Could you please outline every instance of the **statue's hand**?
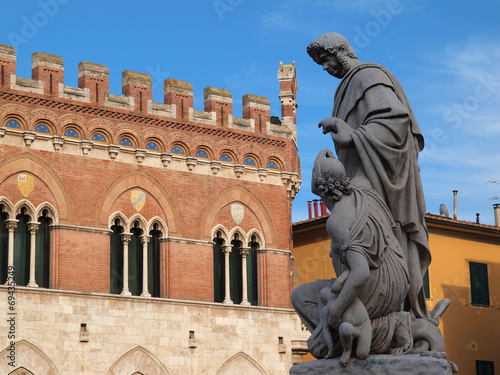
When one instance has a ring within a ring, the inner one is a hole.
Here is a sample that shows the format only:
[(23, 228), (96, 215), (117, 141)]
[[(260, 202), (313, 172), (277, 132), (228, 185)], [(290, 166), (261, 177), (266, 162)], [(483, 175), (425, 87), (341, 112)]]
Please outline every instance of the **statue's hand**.
[(323, 128), (323, 134), (331, 133), (331, 136), (337, 147), (341, 149), (352, 148), (354, 145), (352, 138), (352, 134), (353, 130), (346, 122), (339, 118), (334, 117), (330, 117), (321, 121), (318, 125), (318, 127)]

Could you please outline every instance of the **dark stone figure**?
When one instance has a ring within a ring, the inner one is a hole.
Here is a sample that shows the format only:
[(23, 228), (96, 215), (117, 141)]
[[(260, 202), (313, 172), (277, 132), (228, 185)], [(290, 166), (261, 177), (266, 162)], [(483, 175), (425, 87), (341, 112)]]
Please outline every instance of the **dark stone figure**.
[[(440, 300), (432, 311), (428, 311), (423, 290), (423, 277), (431, 261), (425, 217), (425, 203), (417, 158), (424, 145), (424, 140), (407, 98), (395, 77), (384, 67), (371, 63), (361, 63), (345, 38), (335, 33), (325, 33), (307, 47), (308, 54), (330, 74), (341, 79), (335, 95), (333, 114), (319, 123), (324, 134), (331, 133), (338, 159), (328, 150), (323, 150), (316, 159), (313, 170), (312, 191), (319, 196), (332, 213), (326, 223), (331, 240), (330, 254), (337, 279), (316, 281), (299, 286), (292, 294), (292, 304), (303, 322), (312, 334), (307, 343), (310, 351), (318, 359), (341, 358), (335, 362), (322, 362), (293, 366), (290, 374), (328, 373), (338, 364), (347, 370), (351, 354), (362, 360), (373, 354), (431, 353), (434, 357), (444, 358), (444, 342), (438, 327), (440, 317), (449, 305), (449, 299)], [(405, 356), (407, 360), (395, 360), (399, 364), (384, 366), (383, 374), (403, 373), (413, 365), (426, 366), (431, 362), (424, 362), (416, 356)], [(443, 360), (439, 367), (427, 373), (438, 374), (456, 372), (456, 366)]]
[(355, 185), (372, 187), (388, 206), (397, 226), (397, 235), (406, 257), (411, 282), (405, 309), (411, 311), (416, 318), (429, 318), (424, 294), (422, 278), (431, 260), (425, 218), (425, 201), (421, 183), (417, 156), (424, 146), (424, 140), (407, 98), (395, 77), (384, 67), (371, 63), (361, 63), (345, 38), (336, 33), (325, 33), (307, 47), (308, 54), (331, 75), (342, 79), (335, 94), (333, 114), (320, 122), (319, 126), (323, 128), (323, 133), (330, 133), (339, 159), (345, 167), (347, 175)]

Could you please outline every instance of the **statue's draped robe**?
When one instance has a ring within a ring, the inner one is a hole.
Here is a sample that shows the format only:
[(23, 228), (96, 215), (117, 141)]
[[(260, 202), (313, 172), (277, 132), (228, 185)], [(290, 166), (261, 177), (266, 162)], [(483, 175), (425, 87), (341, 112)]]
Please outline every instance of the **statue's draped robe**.
[[(402, 304), (408, 291), (409, 279), (405, 258), (401, 247), (395, 235), (396, 227), (389, 209), (378, 195), (372, 188), (366, 187), (352, 188), (354, 219), (349, 231), (336, 231), (338, 224), (334, 217), (330, 217), (327, 223), (327, 230), (332, 239), (332, 250), (330, 254), (334, 260), (337, 256), (341, 263), (348, 267), (346, 256), (347, 251), (356, 251), (364, 257), (370, 270), (370, 276), (363, 289), (363, 296), (359, 297), (366, 309), (372, 325), (372, 340), (370, 353), (402, 353), (404, 348), (395, 346), (392, 340), (395, 331), (399, 325), (404, 325), (406, 330), (410, 330), (409, 313), (400, 312)], [(322, 326), (315, 321), (316, 326), (310, 327), (303, 315), (311, 316), (311, 312), (300, 311), (295, 308), (312, 333), (309, 343), (310, 347), (318, 343), (317, 339), (321, 334)], [(313, 284), (316, 292), (318, 317), (323, 306), (319, 297), (319, 291), (326, 286), (331, 287), (332, 282), (327, 280), (318, 280)], [(335, 355), (340, 355), (342, 349), (337, 332), (333, 332)], [(345, 233), (345, 237), (341, 237), (341, 233)]]
[(407, 309), (411, 310), (416, 317), (429, 317), (422, 286), (422, 278), (431, 260), (428, 242), (428, 235), (424, 217), (425, 213), (425, 202), (421, 182), (417, 158), (424, 145), (423, 137), (406, 96), (395, 77), (385, 68), (379, 65), (370, 63), (362, 63), (350, 71), (342, 80), (337, 88), (332, 116), (341, 118), (354, 129), (352, 136), (355, 148), (336, 149), (339, 160), (344, 164), (347, 175), (352, 180), (359, 174), (366, 174), (372, 186), (388, 206), (399, 228), (398, 238), (402, 245), (407, 260), (411, 283), (408, 295)]

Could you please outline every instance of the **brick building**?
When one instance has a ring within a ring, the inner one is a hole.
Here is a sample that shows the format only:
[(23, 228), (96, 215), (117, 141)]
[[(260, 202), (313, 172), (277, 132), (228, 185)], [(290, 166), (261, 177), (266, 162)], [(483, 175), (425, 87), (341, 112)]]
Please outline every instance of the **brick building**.
[[(16, 279), (16, 291), (0, 286), (2, 305), (0, 373), (11, 374), (233, 374), (285, 374), (292, 363), (292, 342), (300, 327), (290, 307), (292, 275), (291, 205), (301, 181), (296, 141), (295, 99), (297, 88), (295, 65), (280, 65), (278, 72), (282, 118), (271, 118), (269, 101), (264, 97), (244, 95), (242, 118), (234, 117), (231, 92), (208, 86), (204, 91), (204, 111), (193, 109), (193, 89), (190, 83), (167, 78), (164, 85), (164, 103), (152, 102), (152, 81), (148, 75), (127, 70), (122, 73), (122, 96), (109, 94), (109, 73), (106, 66), (83, 62), (78, 65), (78, 87), (64, 86), (64, 64), (61, 57), (37, 52), (32, 55), (32, 79), (16, 77), (16, 52), (10, 46), (0, 46), (0, 261), (0, 284)], [(15, 311), (15, 324), (8, 324), (9, 311)], [(8, 294), (14, 297), (8, 305)], [(7, 338), (13, 331), (15, 339)]]

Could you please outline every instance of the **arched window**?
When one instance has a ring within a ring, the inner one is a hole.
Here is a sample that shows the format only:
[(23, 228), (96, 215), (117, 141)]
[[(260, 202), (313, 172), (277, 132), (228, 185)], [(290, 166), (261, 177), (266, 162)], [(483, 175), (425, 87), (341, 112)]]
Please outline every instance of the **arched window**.
[(111, 228), (112, 232), (110, 238), (110, 293), (115, 294), (120, 294), (123, 289), (123, 242), (121, 238), (121, 234), (124, 230), (122, 226), (118, 225), (120, 224), (118, 219), (116, 219), (114, 224)]
[(7, 213), (0, 211), (0, 283), (3, 284), (7, 281), (8, 259), (8, 230), (6, 225), (8, 217)]
[(18, 119), (11, 117), (5, 120), (4, 125), (7, 128), (23, 131), (21, 130), (24, 130), (24, 126), (23, 125)]
[(203, 148), (201, 148), (197, 150), (195, 155), (197, 158), (207, 160), (211, 160), (211, 158), (209, 152), (205, 149)]
[(102, 144), (109, 144), (109, 140), (107, 136), (104, 132), (100, 131), (96, 131), (92, 136), (91, 140), (94, 142)]
[(230, 297), (234, 304), (239, 304), (242, 302), (242, 262), (242, 258), (239, 250), (242, 246), (242, 243), (239, 238), (239, 234), (235, 234), (234, 238), (231, 242), (232, 248), (229, 258), (230, 278)]
[(30, 266), (30, 252), (31, 238), (29, 228), (29, 223), (32, 219), (26, 213), (26, 209), (23, 208), (20, 215), (15, 216), (18, 222), (14, 232), (14, 256), (15, 278), (17, 285), (27, 286), (29, 282), (30, 274), (29, 276)]
[(155, 140), (149, 140), (146, 142), (145, 149), (149, 151), (154, 152), (160, 153), (161, 151), (161, 147), (159, 143)]
[(271, 159), (267, 162), (266, 167), (266, 168), (272, 170), (277, 171), (281, 171), (281, 169), (280, 164), (275, 160)]
[(34, 130), (35, 130), (36, 133), (46, 134), (47, 135), (51, 135), (53, 134), (52, 129), (48, 124), (44, 123), (40, 123), (36, 125)]
[(217, 233), (217, 237), (213, 239), (214, 244), (213, 251), (213, 260), (214, 282), (214, 302), (218, 302), (222, 303), (224, 301), (225, 293), (224, 285), (225, 275), (224, 256), (223, 249), (224, 241), (221, 237), (221, 233), (219, 230)]
[(119, 140), (118, 144), (123, 147), (126, 148), (135, 148), (136, 146), (134, 140), (129, 136), (122, 136)]
[(131, 234), (132, 234), (128, 249), (128, 262), (129, 270), (128, 275), (129, 289), (132, 295), (138, 296), (142, 293), (143, 259), (143, 248), (140, 239), (143, 231), (138, 226), (138, 222), (135, 222), (135, 226), (131, 230)]
[(8, 374), (9, 375), (34, 375), (33, 373), (28, 370), (27, 370), (23, 367), (19, 367), (19, 368), (15, 370)]
[(50, 274), (50, 231), (49, 226), (52, 222), (52, 219), (48, 215), (47, 210), (44, 210), (43, 215), (38, 219), (39, 225), (36, 237), (36, 253), (35, 269), (36, 281), (39, 287), (49, 288)]
[(221, 162), (229, 164), (234, 164), (234, 160), (233, 156), (229, 153), (227, 152), (223, 152), (225, 153), (222, 153), (219, 159)]
[(251, 305), (258, 305), (258, 295), (257, 260), (257, 251), (260, 247), (260, 244), (256, 240), (256, 236), (254, 235), (248, 245), (249, 248), (249, 252), (247, 256), (247, 280), (248, 300)]
[(178, 144), (176, 144), (172, 146), (170, 152), (173, 154), (182, 156), (186, 156), (187, 154), (186, 150), (185, 149), (182, 145)]
[(70, 126), (64, 130), (63, 135), (65, 137), (77, 140), (81, 140), (82, 138), (80, 131), (74, 127)]
[(244, 158), (243, 164), (248, 167), (257, 168), (258, 164), (256, 158), (252, 156), (248, 156)]
[(154, 224), (154, 229), (150, 231), (150, 240), (148, 244), (148, 290), (152, 297), (160, 297), (160, 239), (162, 236), (162, 232), (158, 230), (158, 225)]

